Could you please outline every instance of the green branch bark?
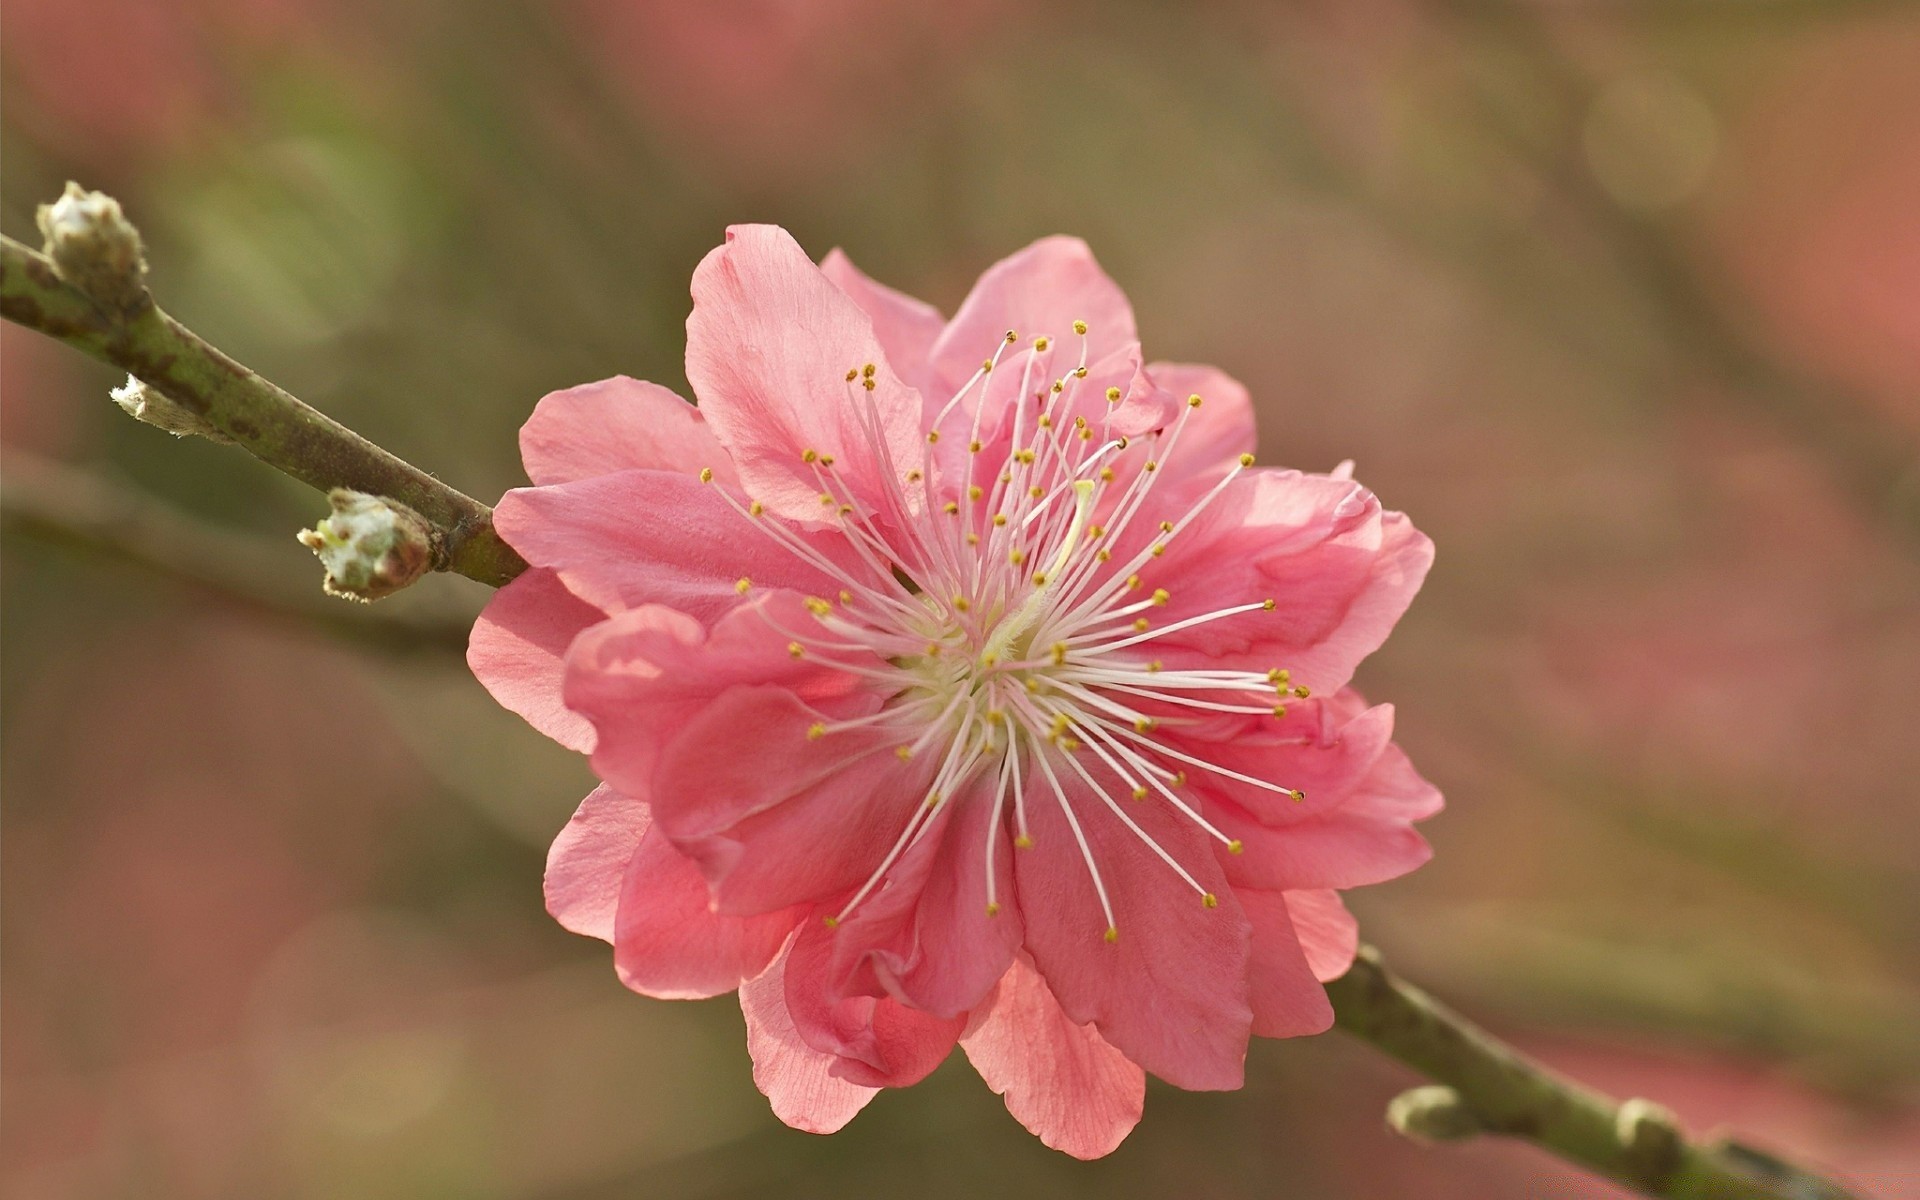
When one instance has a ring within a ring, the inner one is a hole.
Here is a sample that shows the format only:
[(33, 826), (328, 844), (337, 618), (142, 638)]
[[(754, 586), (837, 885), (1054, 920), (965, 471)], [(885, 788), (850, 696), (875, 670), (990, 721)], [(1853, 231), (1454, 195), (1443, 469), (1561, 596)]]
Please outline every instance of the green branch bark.
[(12, 239), (0, 237), (0, 316), (45, 334), (128, 372), (202, 419), (263, 462), (322, 491), (345, 488), (399, 501), (430, 521), (441, 535), (434, 566), (497, 587), (526, 569), (526, 564), (493, 530), (490, 507), (450, 487), (309, 406), (204, 341), (157, 306), (141, 289), (138, 302), (125, 308), (101, 303), (65, 279), (50, 258)]
[(1848, 1193), (1831, 1182), (1729, 1139), (1689, 1139), (1666, 1110), (1641, 1099), (1619, 1102), (1562, 1077), (1510, 1047), (1388, 970), (1372, 947), (1363, 947), (1350, 972), (1327, 986), (1339, 1028), (1389, 1054), (1437, 1083), (1400, 1096), (1389, 1111), (1390, 1122), (1404, 1133), (1421, 1140), (1452, 1140), (1485, 1132), (1530, 1140), (1560, 1157), (1661, 1200), (1848, 1200)]

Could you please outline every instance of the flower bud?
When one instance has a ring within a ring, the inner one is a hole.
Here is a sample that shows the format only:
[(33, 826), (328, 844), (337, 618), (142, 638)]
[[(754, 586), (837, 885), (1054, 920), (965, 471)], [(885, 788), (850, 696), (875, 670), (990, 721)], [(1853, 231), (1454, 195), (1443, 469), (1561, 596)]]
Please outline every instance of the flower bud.
[(111, 399), (130, 416), (179, 437), (194, 435), (224, 444), (232, 444), (232, 440), (203, 418), (130, 374), (125, 385), (110, 390)]
[(322, 587), (329, 595), (366, 602), (380, 599), (413, 583), (433, 567), (438, 533), (426, 520), (410, 508), (386, 498), (345, 489), (335, 489), (328, 494), (333, 512), (312, 529), (301, 531), (297, 539), (316, 553), (327, 573)]
[(140, 234), (125, 217), (117, 200), (100, 192), (89, 192), (70, 181), (61, 197), (52, 204), (38, 207), (37, 223), (45, 239), (45, 250), (60, 277), (98, 303), (120, 314), (133, 313), (149, 301), (144, 279), (147, 269)]
[(1434, 1142), (1462, 1140), (1484, 1131), (1482, 1124), (1453, 1088), (1440, 1085), (1417, 1087), (1397, 1096), (1388, 1104), (1387, 1121), (1394, 1130), (1415, 1141)]

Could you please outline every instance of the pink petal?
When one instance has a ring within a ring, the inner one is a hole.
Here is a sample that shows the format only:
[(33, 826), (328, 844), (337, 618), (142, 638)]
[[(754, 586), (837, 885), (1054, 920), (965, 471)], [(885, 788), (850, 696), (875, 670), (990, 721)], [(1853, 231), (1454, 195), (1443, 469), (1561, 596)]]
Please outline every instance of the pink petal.
[(1209, 806), (1206, 814), (1226, 833), (1243, 842), (1243, 853), (1221, 857), (1235, 886), (1279, 890), (1358, 887), (1391, 879), (1415, 869), (1431, 857), (1432, 849), (1412, 824), (1438, 811), (1442, 803), (1438, 790), (1419, 777), (1399, 747), (1389, 745), (1369, 771), (1334, 808), (1310, 819), (1276, 828), (1260, 822), (1228, 802)]
[(869, 728), (850, 729), (815, 740), (807, 736), (810, 725), (832, 718), (782, 687), (743, 686), (730, 688), (691, 719), (661, 755), (653, 792), (655, 817), (681, 850), (700, 863), (710, 882), (718, 911), (748, 915), (841, 895), (869, 878), (925, 799), (936, 765), (926, 753), (904, 762), (894, 754), (899, 735)]
[[(694, 475), (635, 469), (554, 486), (509, 490), (495, 510), (495, 527), (533, 565), (552, 569), (575, 595), (610, 612), (652, 603), (667, 605), (709, 622), (741, 602), (735, 584), (744, 576), (758, 585), (834, 596), (841, 584), (753, 526), (755, 522), (728, 505), (717, 484), (702, 484)], [(851, 559), (852, 552), (838, 535), (807, 535), (807, 541), (832, 560)]]
[(801, 1040), (785, 1003), (784, 955), (758, 976), (741, 985), (740, 996), (755, 1084), (768, 1098), (776, 1116), (793, 1128), (820, 1134), (833, 1133), (846, 1125), (879, 1091), (832, 1075), (836, 1057), (812, 1049)]
[(549, 848), (544, 883), (547, 909), (564, 928), (613, 943), (622, 882), (626, 869), (651, 821), (646, 805), (603, 784), (588, 795)]
[(799, 628), (814, 619), (792, 593), (760, 595), (717, 620), (710, 632), (690, 616), (664, 606), (648, 605), (619, 614), (576, 641), (566, 663), (565, 703), (597, 727), (593, 740), (595, 770), (604, 779), (641, 794), (653, 795), (655, 770), (662, 749), (713, 699), (736, 684), (779, 684), (841, 718), (868, 714), (880, 704), (880, 695), (857, 694), (858, 678), (824, 667), (812, 658), (794, 659), (788, 651), (788, 636), (775, 627)]
[(1201, 395), (1204, 403), (1191, 414), (1174, 454), (1169, 457), (1167, 468), (1178, 476), (1216, 477), (1232, 466), (1242, 454), (1253, 453), (1257, 447), (1254, 410), (1249, 393), (1241, 383), (1215, 368), (1205, 365), (1157, 362), (1146, 369), (1160, 386), (1184, 401), (1190, 395)]
[[(884, 887), (864, 900), (832, 933), (834, 980), (872, 979), (876, 995), (881, 989), (911, 1006), (942, 1017), (956, 1017), (975, 1007), (1006, 971), (1021, 940), (1022, 924), (1014, 897), (1011, 838), (1004, 821), (993, 822), (993, 777), (988, 773), (965, 785), (931, 820), (923, 836), (891, 869)], [(985, 881), (985, 855), (989, 835), (993, 839), (998, 912), (988, 915)]]
[[(1153, 652), (1170, 666), (1288, 668), (1295, 682), (1325, 694), (1347, 683), (1356, 665), (1382, 643), (1421, 585), (1432, 560), (1432, 544), (1400, 514), (1383, 512), (1373, 495), (1355, 483), (1288, 471), (1256, 469), (1235, 480), (1169, 547), (1156, 564), (1141, 572), (1147, 587), (1164, 586), (1172, 600), (1154, 620), (1164, 626), (1226, 606), (1274, 600), (1275, 609), (1202, 624), (1156, 639)], [(1134, 531), (1129, 540), (1153, 535)]]
[[(1120, 801), (1128, 815), (1218, 898), (1212, 909), (1112, 813), (1069, 766), (1055, 765), (1111, 899), (1118, 940), (1105, 940), (1106, 923), (1091, 877), (1055, 794), (1030, 762), (1026, 804), (1033, 846), (1017, 852), (1015, 868), (1028, 951), (1070, 1020), (1095, 1023), (1103, 1037), (1151, 1073), (1189, 1090), (1229, 1090), (1240, 1086), (1251, 1017), (1247, 991), (1249, 924), (1227, 887), (1203, 831), (1160, 801)], [(1102, 782), (1122, 798), (1129, 794), (1125, 786), (1109, 777)]]
[(966, 1022), (964, 1017), (944, 1018), (912, 1009), (889, 997), (846, 996), (831, 981), (832, 931), (816, 916), (803, 921), (786, 956), (785, 996), (788, 1010), (801, 1039), (814, 1049), (835, 1055), (832, 1074), (867, 1087), (903, 1087), (921, 1081), (947, 1058)]
[(649, 828), (627, 866), (618, 907), (615, 962), (622, 981), (634, 990), (659, 999), (699, 999), (731, 992), (766, 968), (780, 950), (801, 914), (790, 909), (746, 918), (724, 916), (711, 911), (707, 884), (697, 865), (678, 853), (658, 828)]
[(530, 569), (495, 593), (473, 626), (466, 659), (476, 678), (502, 706), (523, 717), (536, 729), (570, 749), (587, 753), (593, 746), (593, 731), (586, 719), (566, 709), (561, 695), (565, 652), (578, 634), (606, 618), (606, 613), (571, 594), (551, 570)]
[(1237, 893), (1253, 926), (1249, 971), (1254, 1033), (1264, 1037), (1290, 1037), (1322, 1033), (1333, 1025), (1334, 1012), (1300, 944), (1289, 911), (1288, 898), (1276, 892), (1240, 888)]
[(722, 482), (735, 483), (735, 473), (725, 451), (709, 431), (699, 410), (666, 387), (617, 375), (608, 379), (550, 393), (539, 402), (520, 433), (521, 456), (529, 478), (536, 485), (560, 484), (631, 469), (649, 469), (695, 474), (709, 467)]
[(1091, 1025), (1076, 1024), (1065, 1015), (1037, 970), (1017, 959), (1001, 981), (989, 1006), (975, 1020), (960, 1042), (970, 1061), (992, 1091), (1003, 1096), (1010, 1113), (1047, 1146), (1081, 1159), (1094, 1159), (1112, 1152), (1139, 1121), (1144, 1106), (1145, 1072), (1104, 1040)]
[[(848, 295), (871, 320), (874, 333), (889, 363), (909, 385), (925, 391), (929, 383), (930, 351), (945, 325), (945, 317), (931, 305), (876, 282), (859, 270), (842, 250), (835, 248), (822, 261), (819, 268), (828, 279)], [(924, 399), (933, 403), (937, 397), (928, 394)]]
[[(836, 470), (858, 497), (874, 505), (889, 488), (887, 463), (918, 464), (924, 444), (920, 396), (895, 376), (866, 313), (819, 270), (785, 231), (773, 226), (730, 227), (726, 243), (708, 254), (693, 275), (694, 310), (688, 321), (687, 372), (711, 429), (731, 453), (744, 489), (773, 512), (801, 521), (819, 520), (820, 480), (801, 456), (808, 449), (836, 458)], [(869, 392), (845, 376), (873, 363), (875, 388)], [(883, 448), (877, 448), (862, 425), (865, 413), (875, 414)]]
[[(989, 268), (981, 277), (933, 347), (934, 372), (948, 393), (958, 389), (995, 350), (1010, 329), (1024, 342), (1043, 334), (1070, 349), (1076, 344), (1073, 321), (1087, 321), (1088, 362), (1098, 362), (1138, 338), (1132, 309), (1123, 292), (1101, 269), (1084, 242), (1074, 237), (1046, 237)], [(1057, 370), (1070, 369), (1078, 348), (1062, 351), (1072, 355)]]
[(1358, 948), (1358, 924), (1336, 892), (1329, 889), (1307, 889), (1285, 892), (1289, 914), (1296, 934), (1315, 977), (1323, 983), (1341, 977), (1351, 966)]
[[(1202, 799), (1226, 798), (1266, 825), (1301, 824), (1339, 806), (1367, 776), (1391, 742), (1394, 715), (1391, 704), (1369, 709), (1350, 688), (1332, 696), (1286, 700), (1286, 716), (1225, 715), (1195, 719), (1193, 713), (1164, 705), (1153, 714), (1169, 721), (1159, 732), (1164, 744), (1220, 768), (1222, 773), (1189, 765), (1189, 777)], [(1305, 793), (1303, 801), (1229, 776), (1228, 771)]]

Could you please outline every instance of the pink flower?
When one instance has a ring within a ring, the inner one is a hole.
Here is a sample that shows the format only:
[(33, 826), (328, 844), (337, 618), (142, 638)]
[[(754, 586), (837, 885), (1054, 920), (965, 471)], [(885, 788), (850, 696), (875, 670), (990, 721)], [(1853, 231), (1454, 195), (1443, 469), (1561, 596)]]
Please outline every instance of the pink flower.
[(1014, 1115), (1050, 1145), (1083, 1158), (1109, 1153), (1140, 1118), (1146, 1071), (1185, 1089), (1237, 1089), (1249, 1038), (1324, 1031), (1333, 1017), (1320, 983), (1347, 969), (1357, 934), (1335, 891), (1408, 872), (1430, 853), (1411, 825), (1441, 803), (1390, 740), (1392, 716), (1343, 686), (1408, 605), (1431, 561), (1430, 542), (1347, 477), (1252, 468), (1253, 414), (1245, 389), (1209, 367), (1143, 363), (1128, 302), (1078, 240), (1048, 238), (990, 269), (952, 319), (867, 279), (836, 252), (819, 268), (777, 227), (738, 227), (695, 271), (687, 362), (699, 409), (657, 386), (620, 378), (548, 395), (521, 433), (531, 486), (506, 495), (495, 520), (534, 568), (499, 593), (474, 630), (469, 662), (500, 702), (591, 760), (602, 781), (553, 845), (547, 875), (548, 906), (565, 927), (611, 941), (622, 980), (649, 996), (691, 999), (739, 990), (757, 1082), (786, 1123), (820, 1133), (840, 1128), (881, 1088), (916, 1083), (959, 1045)]

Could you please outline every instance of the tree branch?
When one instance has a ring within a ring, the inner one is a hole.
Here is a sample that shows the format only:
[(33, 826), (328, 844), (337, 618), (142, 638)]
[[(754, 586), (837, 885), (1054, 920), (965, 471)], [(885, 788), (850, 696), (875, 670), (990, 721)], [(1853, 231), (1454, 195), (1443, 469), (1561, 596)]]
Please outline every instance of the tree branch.
[(502, 586), (527, 566), (493, 531), (490, 507), (446, 485), (314, 409), (205, 342), (141, 294), (139, 304), (122, 311), (99, 303), (64, 278), (51, 259), (12, 239), (0, 237), (0, 316), (48, 335), (129, 373), (202, 419), (263, 462), (318, 489), (346, 488), (399, 501), (430, 521), (441, 533), (443, 550), (432, 565), (492, 586)]
[(1620, 1103), (1557, 1075), (1503, 1043), (1389, 971), (1373, 948), (1364, 946), (1348, 974), (1326, 986), (1340, 1027), (1443, 1085), (1417, 1089), (1398, 1098), (1389, 1112), (1396, 1129), (1425, 1140), (1447, 1140), (1484, 1132), (1529, 1139), (1558, 1156), (1662, 1200), (1848, 1200), (1848, 1194), (1837, 1185), (1724, 1137), (1706, 1142), (1688, 1138), (1665, 1110), (1642, 1099)]

